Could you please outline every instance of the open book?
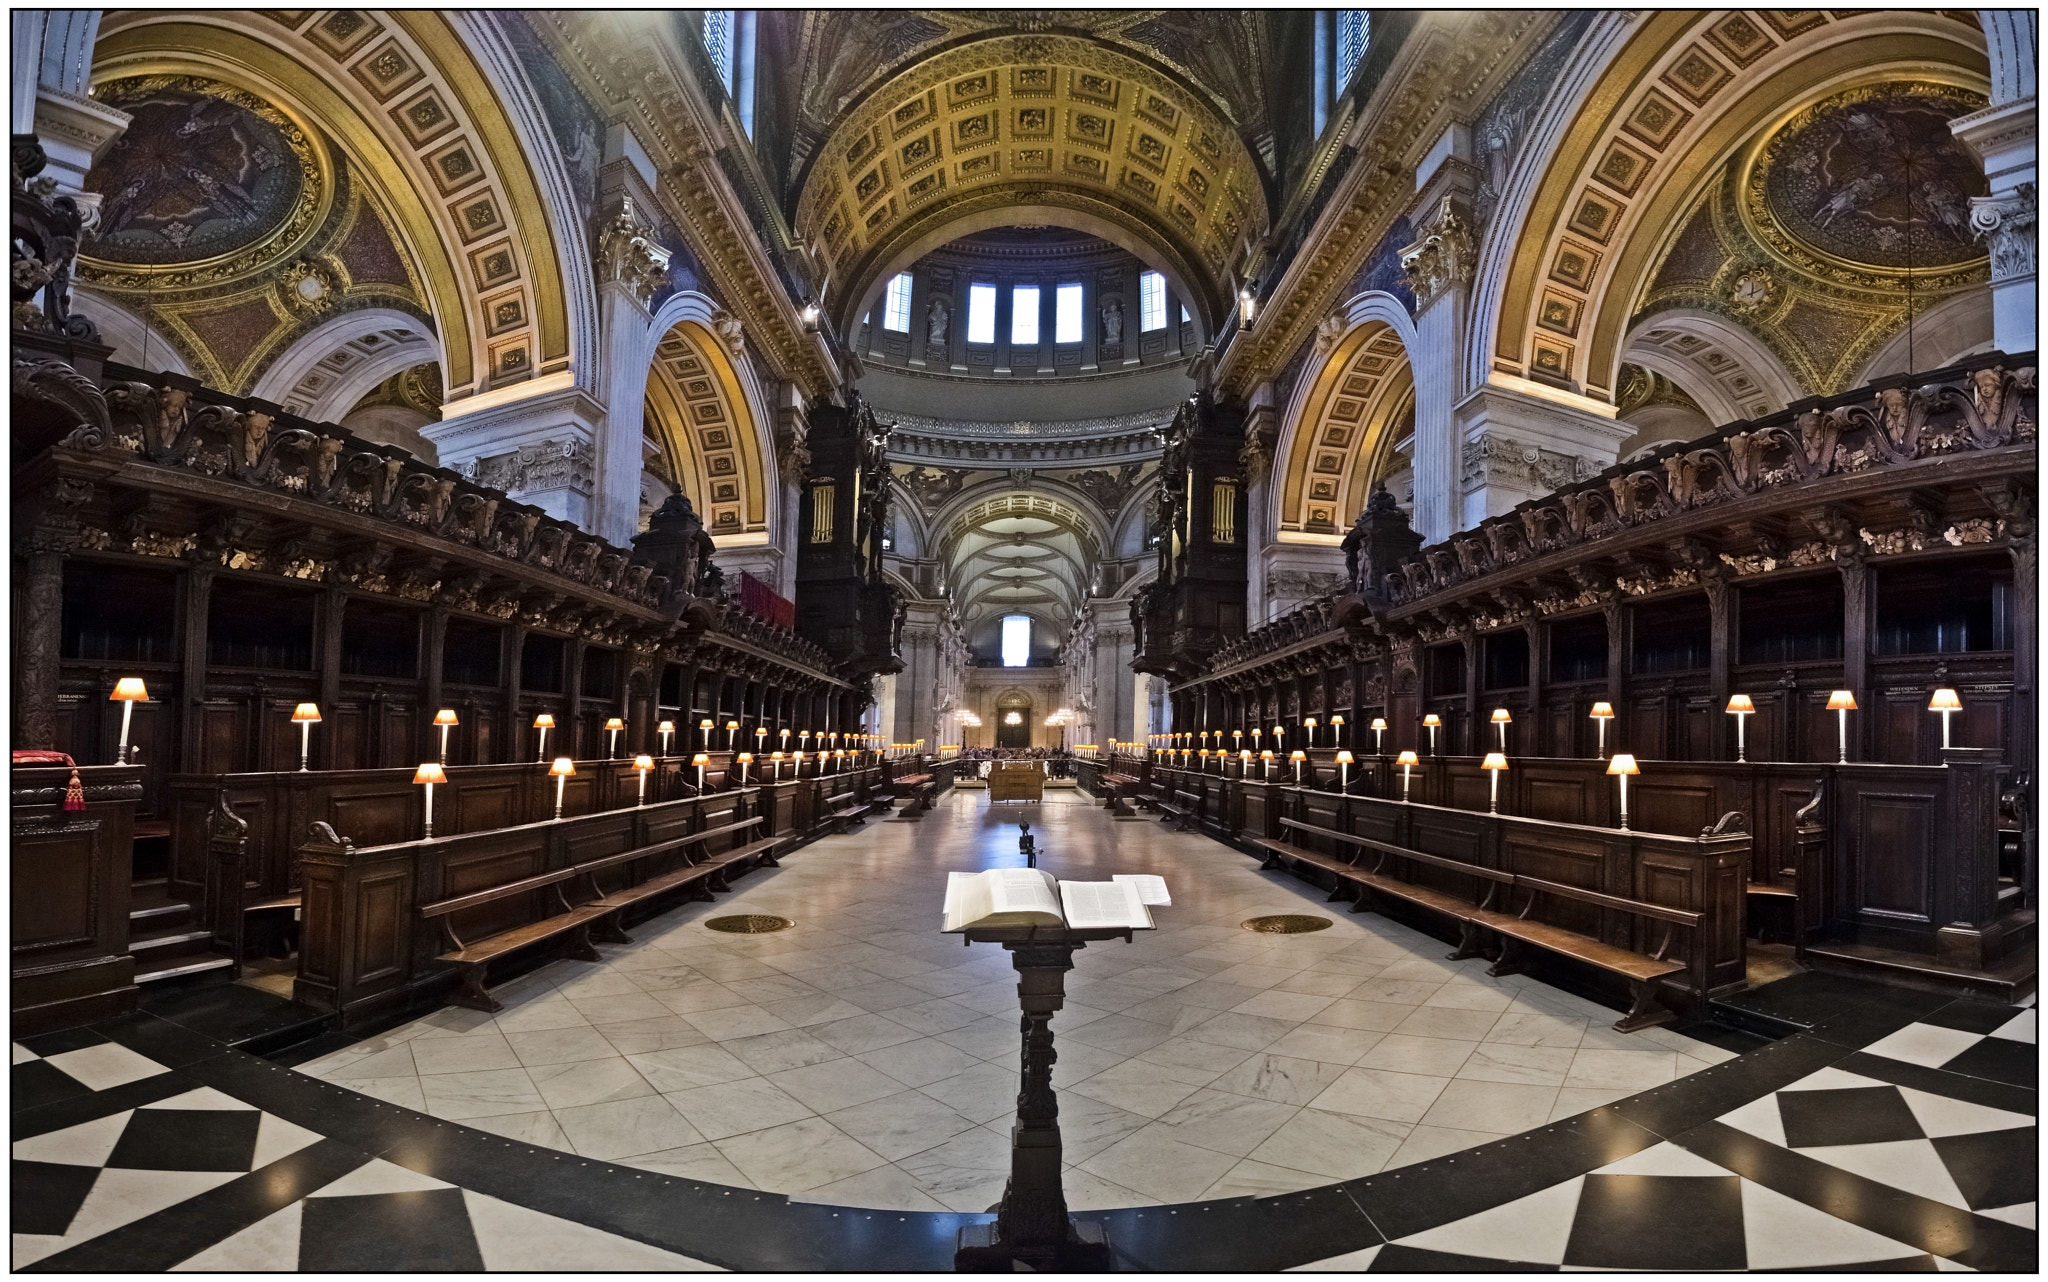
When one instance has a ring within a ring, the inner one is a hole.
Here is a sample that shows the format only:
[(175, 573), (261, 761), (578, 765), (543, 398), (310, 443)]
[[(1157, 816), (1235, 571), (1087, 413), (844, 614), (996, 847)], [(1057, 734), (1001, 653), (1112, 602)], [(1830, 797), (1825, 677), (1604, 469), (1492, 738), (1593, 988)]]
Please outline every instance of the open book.
[(1097, 882), (1058, 881), (1041, 869), (1003, 868), (974, 873), (950, 872), (943, 912), (942, 932), (955, 933), (974, 927), (1033, 926), (1063, 926), (1079, 929), (1122, 928), (1151, 929), (1155, 926), (1135, 884), (1123, 881)]

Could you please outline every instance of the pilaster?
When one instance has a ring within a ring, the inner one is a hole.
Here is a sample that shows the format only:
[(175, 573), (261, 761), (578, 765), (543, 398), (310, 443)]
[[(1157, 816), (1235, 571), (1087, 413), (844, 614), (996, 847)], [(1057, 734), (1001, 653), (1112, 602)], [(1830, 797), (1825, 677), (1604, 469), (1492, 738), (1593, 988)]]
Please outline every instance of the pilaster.
[[(1592, 476), (1614, 463), (1618, 447), (1635, 429), (1613, 417), (1613, 406), (1533, 384), (1515, 388), (1498, 376), (1455, 407), (1456, 439), (1459, 444), (1456, 490), (1457, 529), (1469, 528), (1490, 517), (1506, 513), (1525, 500), (1547, 495), (1560, 487)], [(1422, 467), (1418, 443), (1417, 513), (1422, 513)], [(1442, 537), (1425, 528), (1421, 531), (1432, 543)]]
[(2037, 342), (2037, 98), (2031, 94), (1951, 121), (1952, 132), (1982, 159), (1991, 194), (1971, 200), (1970, 226), (1974, 234), (1989, 245), (1992, 284), (1994, 344), (2003, 351), (2017, 353), (2035, 350)]

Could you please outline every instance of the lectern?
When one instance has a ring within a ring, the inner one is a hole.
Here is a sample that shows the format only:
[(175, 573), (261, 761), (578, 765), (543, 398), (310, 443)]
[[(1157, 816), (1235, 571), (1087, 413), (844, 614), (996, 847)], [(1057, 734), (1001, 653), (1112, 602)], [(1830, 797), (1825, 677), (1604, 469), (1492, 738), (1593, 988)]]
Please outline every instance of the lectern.
[(1012, 1135), (1012, 1170), (994, 1223), (960, 1229), (955, 1260), (956, 1271), (1010, 1271), (1017, 1261), (1039, 1271), (1107, 1271), (1113, 1267), (1109, 1243), (1100, 1224), (1074, 1222), (1068, 1215), (1062, 1187), (1062, 1149), (1056, 1096), (1050, 1078), (1056, 1059), (1050, 1020), (1064, 1003), (1064, 974), (1072, 968), (1074, 952), (1090, 942), (1132, 937), (1131, 928), (1074, 928), (1062, 925), (969, 927), (964, 933), (965, 941), (998, 943), (1011, 953), (1019, 978), (1018, 992), (1022, 1009), (1021, 1083)]

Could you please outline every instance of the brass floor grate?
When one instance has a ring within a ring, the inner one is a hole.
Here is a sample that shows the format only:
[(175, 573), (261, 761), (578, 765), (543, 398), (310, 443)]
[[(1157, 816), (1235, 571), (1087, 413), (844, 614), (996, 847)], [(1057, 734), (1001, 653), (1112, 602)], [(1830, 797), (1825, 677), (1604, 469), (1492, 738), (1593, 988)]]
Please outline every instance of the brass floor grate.
[(778, 916), (755, 914), (745, 914), (710, 918), (703, 923), (707, 929), (725, 933), (748, 934), (771, 933), (792, 928), (796, 923), (790, 919)]
[(1307, 933), (1327, 929), (1334, 924), (1330, 918), (1293, 914), (1283, 914), (1255, 917), (1241, 923), (1242, 928), (1260, 933), (1287, 934)]

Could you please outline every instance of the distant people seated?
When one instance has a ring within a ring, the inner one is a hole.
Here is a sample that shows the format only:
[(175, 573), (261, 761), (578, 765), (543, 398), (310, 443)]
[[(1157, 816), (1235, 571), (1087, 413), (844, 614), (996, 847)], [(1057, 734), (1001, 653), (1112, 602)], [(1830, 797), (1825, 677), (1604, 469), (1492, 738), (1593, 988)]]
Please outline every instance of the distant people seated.
[(992, 764), (999, 761), (1007, 762), (1028, 761), (1042, 763), (1040, 768), (1053, 778), (1068, 778), (1071, 774), (1073, 757), (1064, 749), (1027, 748), (976, 748), (963, 751), (960, 759), (975, 763), (978, 777), (987, 779)]

